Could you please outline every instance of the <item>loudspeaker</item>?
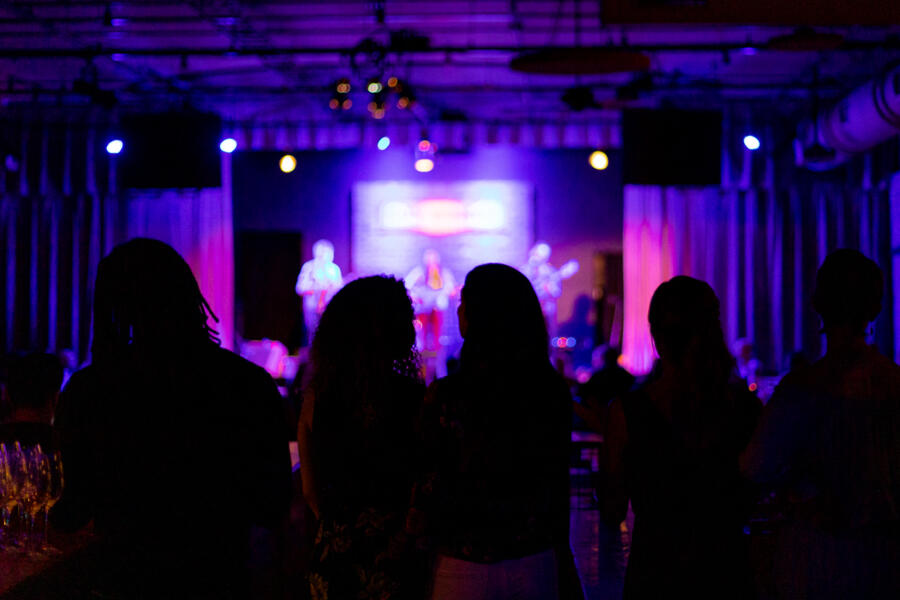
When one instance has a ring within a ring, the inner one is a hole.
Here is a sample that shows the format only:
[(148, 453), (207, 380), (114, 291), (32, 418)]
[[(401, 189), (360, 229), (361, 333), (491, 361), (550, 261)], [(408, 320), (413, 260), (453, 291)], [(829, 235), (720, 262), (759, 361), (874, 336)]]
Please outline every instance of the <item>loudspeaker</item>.
[(191, 111), (187, 112), (134, 115), (124, 117), (121, 122), (123, 149), (117, 157), (117, 173), (121, 187), (126, 188), (196, 188), (219, 187), (221, 183), (221, 162), (219, 146), (222, 122), (218, 115)]
[(722, 118), (720, 111), (632, 109), (623, 113), (623, 181), (627, 184), (672, 185), (719, 185), (721, 181), (721, 152)]

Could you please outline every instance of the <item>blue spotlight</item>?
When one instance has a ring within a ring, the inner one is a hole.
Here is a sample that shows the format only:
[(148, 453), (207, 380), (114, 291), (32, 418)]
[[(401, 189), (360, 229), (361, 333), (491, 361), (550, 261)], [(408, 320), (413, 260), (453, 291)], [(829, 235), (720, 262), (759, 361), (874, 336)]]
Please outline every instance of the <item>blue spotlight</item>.
[(760, 148), (760, 140), (756, 137), (752, 135), (747, 135), (743, 138), (743, 142), (746, 148), (752, 151), (754, 151)]
[(106, 151), (110, 154), (119, 154), (122, 150), (124, 145), (122, 139), (112, 139), (107, 143), (106, 147)]
[(377, 145), (378, 150), (384, 150), (389, 147), (391, 142), (389, 137), (383, 136), (378, 140)]
[(230, 137), (222, 140), (220, 143), (219, 147), (222, 152), (228, 153), (232, 153), (237, 147), (237, 143), (235, 139)]

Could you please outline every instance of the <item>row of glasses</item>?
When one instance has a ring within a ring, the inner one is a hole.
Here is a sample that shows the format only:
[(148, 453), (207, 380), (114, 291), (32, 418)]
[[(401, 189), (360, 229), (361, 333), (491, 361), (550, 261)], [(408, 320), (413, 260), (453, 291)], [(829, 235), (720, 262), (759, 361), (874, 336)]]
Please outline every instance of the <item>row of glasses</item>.
[(6, 551), (23, 551), (34, 556), (49, 556), (59, 552), (47, 544), (48, 517), (49, 510), (60, 498), (64, 484), (62, 462), (58, 453), (48, 454), (39, 445), (22, 447), (19, 441), (8, 444), (0, 444), (0, 520), (0, 544)]

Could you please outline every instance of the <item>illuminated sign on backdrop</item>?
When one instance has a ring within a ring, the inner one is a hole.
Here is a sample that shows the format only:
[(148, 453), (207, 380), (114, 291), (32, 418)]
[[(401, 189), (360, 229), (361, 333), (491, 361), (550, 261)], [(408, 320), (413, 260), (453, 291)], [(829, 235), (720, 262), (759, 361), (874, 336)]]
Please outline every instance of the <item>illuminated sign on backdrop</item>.
[(403, 276), (421, 261), (424, 250), (430, 248), (437, 250), (442, 257), (442, 262), (461, 279), (472, 267), (485, 262), (501, 262), (518, 266), (526, 259), (532, 236), (533, 191), (529, 184), (515, 181), (476, 180), (472, 181), (438, 182), (385, 181), (359, 183), (354, 186), (352, 200), (352, 239), (353, 271), (360, 275), (385, 273)]
[(394, 230), (407, 230), (433, 236), (443, 236), (463, 233), (470, 231), (493, 231), (500, 230), (504, 227), (506, 216), (503, 204), (497, 200), (478, 200), (467, 204), (458, 200), (440, 199), (427, 199), (413, 203), (398, 201), (389, 201), (381, 207), (380, 221), (382, 228)]

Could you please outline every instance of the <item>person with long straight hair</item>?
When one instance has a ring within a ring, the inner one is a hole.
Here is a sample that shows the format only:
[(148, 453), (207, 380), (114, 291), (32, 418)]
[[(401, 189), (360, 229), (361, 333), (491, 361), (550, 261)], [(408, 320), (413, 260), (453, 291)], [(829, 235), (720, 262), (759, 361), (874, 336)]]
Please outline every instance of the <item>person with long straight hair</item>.
[(80, 583), (98, 597), (243, 598), (251, 595), (250, 536), (254, 527), (279, 528), (287, 515), (291, 489), (291, 468), (287, 429), (277, 388), (267, 372), (219, 346), (219, 341), (208, 320), (215, 318), (187, 263), (173, 248), (158, 240), (137, 238), (115, 247), (99, 264), (94, 296), (92, 364), (74, 374), (62, 392), (56, 417), (65, 472), (65, 488), (50, 517), (58, 528), (77, 529), (92, 521), (100, 540), (89, 570), (77, 573)]
[(559, 597), (560, 579), (557, 571), (571, 559), (568, 546), (569, 504), (568, 467), (571, 418), (570, 391), (549, 362), (547, 332), (538, 298), (527, 278), (512, 267), (500, 264), (487, 264), (474, 268), (466, 277), (458, 312), (463, 344), (459, 372), (434, 382), (428, 393), (423, 427), (434, 471), (432, 485), (434, 502), (425, 519), (434, 537), (437, 554), (431, 594), (432, 600), (513, 598), (546, 600)]
[(686, 276), (678, 276), (660, 285), (652, 297), (649, 310), (650, 331), (660, 358), (658, 375), (645, 385), (612, 404), (605, 448), (607, 480), (606, 517), (615, 525), (624, 518), (629, 498), (634, 512), (634, 529), (625, 579), (624, 598), (656, 598), (684, 595), (697, 598), (746, 598), (752, 596), (749, 566), (744, 546), (743, 525), (747, 507), (746, 488), (739, 474), (738, 457), (752, 433), (762, 405), (734, 375), (734, 360), (726, 346), (720, 322), (719, 301), (708, 283)]
[(318, 522), (308, 581), (313, 600), (356, 598), (415, 599), (423, 597), (427, 571), (425, 553), (418, 550), (416, 537), (406, 526), (412, 488), (420, 475), (421, 452), (414, 424), (421, 409), (425, 388), (419, 373), (412, 306), (403, 282), (390, 277), (376, 276), (357, 279), (337, 292), (325, 309), (312, 343), (312, 377), (304, 393), (298, 432), (303, 493)]

